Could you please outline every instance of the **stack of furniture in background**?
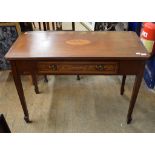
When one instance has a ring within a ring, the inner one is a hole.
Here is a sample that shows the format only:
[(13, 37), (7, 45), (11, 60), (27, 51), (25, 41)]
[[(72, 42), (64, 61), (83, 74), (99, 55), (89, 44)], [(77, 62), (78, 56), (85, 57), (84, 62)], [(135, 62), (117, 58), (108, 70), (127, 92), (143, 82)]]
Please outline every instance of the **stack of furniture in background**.
[[(35, 22), (37, 23), (33, 22), (32, 25), (34, 30), (40, 30), (47, 31), (51, 30), (56, 31), (63, 31), (63, 29), (62, 22)], [(75, 31), (75, 22), (71, 22), (71, 29), (69, 30), (64, 30), (67, 31)]]
[(127, 31), (128, 29), (128, 23), (126, 22), (95, 22), (95, 26), (94, 30), (97, 31)]

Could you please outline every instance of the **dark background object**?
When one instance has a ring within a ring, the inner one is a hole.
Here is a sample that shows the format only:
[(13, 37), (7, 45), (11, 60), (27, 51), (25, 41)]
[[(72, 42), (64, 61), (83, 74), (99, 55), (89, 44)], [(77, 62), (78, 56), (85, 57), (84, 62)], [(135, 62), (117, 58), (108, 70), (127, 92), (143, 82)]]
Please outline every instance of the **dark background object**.
[(18, 37), (20, 32), (20, 28), (18, 23), (0, 23), (0, 70), (5, 70), (10, 69), (10, 64), (4, 57), (6, 53), (7, 53), (12, 45), (16, 40)]
[(93, 30), (98, 31), (127, 31), (128, 27), (128, 23), (126, 22), (95, 22), (95, 29)]
[(144, 79), (148, 87), (152, 89), (155, 87), (155, 70), (154, 72), (155, 64), (155, 55), (153, 55), (146, 63), (144, 74)]
[(115, 25), (118, 23), (116, 22), (95, 22), (95, 31), (114, 31), (115, 29)]
[(3, 114), (0, 114), (0, 133), (11, 133), (10, 129), (7, 123)]
[(136, 32), (138, 36), (140, 36), (141, 26), (142, 28), (142, 23), (140, 22), (129, 22), (128, 25), (128, 31), (132, 31)]
[(21, 31), (24, 32), (29, 31), (33, 31), (33, 29), (32, 22), (20, 22)]

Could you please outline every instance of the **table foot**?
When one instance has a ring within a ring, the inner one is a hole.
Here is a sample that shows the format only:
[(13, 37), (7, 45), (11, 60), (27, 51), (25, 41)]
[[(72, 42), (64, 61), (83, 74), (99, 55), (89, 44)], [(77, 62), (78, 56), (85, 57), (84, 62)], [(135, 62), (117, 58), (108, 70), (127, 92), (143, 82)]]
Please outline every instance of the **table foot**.
[(80, 76), (78, 74), (77, 76), (77, 80), (80, 80)]
[(35, 93), (38, 94), (40, 93), (38, 89), (35, 88)]
[(127, 124), (130, 124), (132, 120), (132, 118), (130, 117), (128, 118), (127, 119)]
[(44, 82), (47, 83), (48, 81), (48, 79), (46, 75), (44, 75)]
[(124, 89), (121, 89), (121, 90), (120, 94), (123, 95), (124, 93)]
[(31, 123), (32, 121), (31, 122), (28, 116), (24, 116), (24, 119), (26, 123)]

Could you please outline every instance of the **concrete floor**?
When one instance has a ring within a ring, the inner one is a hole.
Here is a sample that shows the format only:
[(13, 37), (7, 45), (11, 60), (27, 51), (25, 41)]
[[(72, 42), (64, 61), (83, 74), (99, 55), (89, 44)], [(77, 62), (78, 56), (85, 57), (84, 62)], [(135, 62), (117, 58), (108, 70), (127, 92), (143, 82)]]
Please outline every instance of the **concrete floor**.
[(121, 77), (117, 76), (82, 76), (81, 80), (79, 81), (76, 80), (76, 76), (48, 76), (49, 82), (44, 84), (43, 78), (39, 76), (38, 84), (39, 82), (39, 88), (41, 92), (39, 95), (35, 94), (34, 89), (29, 77), (26, 76), (22, 78), (25, 95), (31, 119), (34, 122), (30, 124), (26, 124), (23, 119), (23, 114), (12, 77), (9, 73), (9, 71), (0, 71), (0, 113), (4, 114), (12, 132), (155, 132), (155, 93), (148, 90), (143, 81), (141, 87), (133, 114), (133, 122), (129, 125), (126, 124), (126, 117), (128, 109), (133, 83), (134, 77), (131, 76), (127, 77), (125, 89), (125, 93), (122, 97), (119, 92), (121, 83)]

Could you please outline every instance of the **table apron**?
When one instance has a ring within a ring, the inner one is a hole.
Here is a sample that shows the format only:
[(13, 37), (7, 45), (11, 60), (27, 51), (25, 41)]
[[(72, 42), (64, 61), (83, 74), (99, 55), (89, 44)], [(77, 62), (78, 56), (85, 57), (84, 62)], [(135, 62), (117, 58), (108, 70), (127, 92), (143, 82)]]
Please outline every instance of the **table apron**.
[(117, 60), (99, 61), (50, 61), (52, 60), (41, 61), (35, 60), (37, 61), (23, 60), (11, 60), (15, 62), (18, 73), (18, 74), (25, 75), (29, 75), (33, 73), (40, 75), (74, 75), (78, 74), (87, 75), (138, 75), (142, 68), (143, 69), (145, 65), (145, 61), (139, 60), (128, 60), (115, 61)]

